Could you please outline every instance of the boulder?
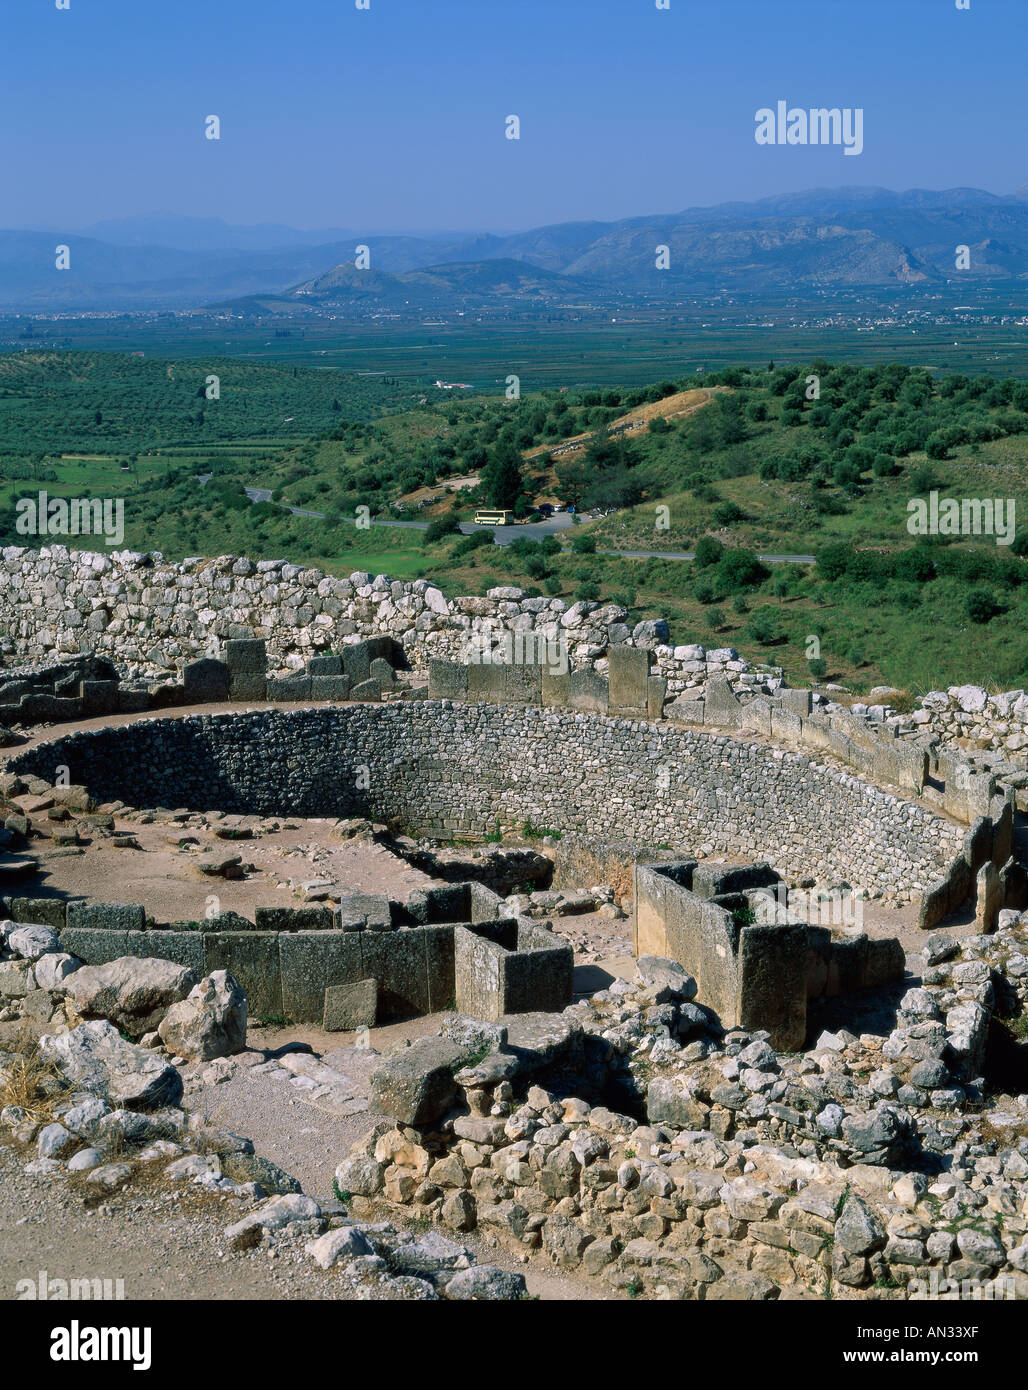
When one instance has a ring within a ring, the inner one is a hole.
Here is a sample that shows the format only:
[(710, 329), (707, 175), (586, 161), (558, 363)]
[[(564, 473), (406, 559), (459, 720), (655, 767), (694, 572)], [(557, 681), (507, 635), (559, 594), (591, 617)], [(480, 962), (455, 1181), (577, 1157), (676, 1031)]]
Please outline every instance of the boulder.
[(185, 998), (197, 980), (194, 972), (186, 967), (162, 959), (125, 956), (101, 965), (84, 966), (69, 977), (65, 987), (69, 999), (81, 1016), (107, 1018), (134, 1039), (156, 1028), (172, 1005)]
[(494, 1266), (476, 1265), (456, 1273), (446, 1281), (444, 1292), (446, 1298), (455, 1301), (503, 1301), (524, 1299), (527, 1291), (525, 1277), (521, 1274), (506, 1271)]
[(76, 957), (67, 953), (55, 952), (40, 957), (35, 964), (34, 971), (37, 984), (41, 989), (52, 991), (63, 987), (64, 981), (72, 974), (82, 967), (82, 962)]
[(247, 1015), (247, 998), (244, 990), (228, 972), (220, 969), (207, 976), (192, 988), (186, 998), (175, 1004), (169, 1009), (158, 1029), (162, 1040), (172, 1053), (194, 1060), (204, 1061), (243, 1051), (246, 1045)]
[(371, 1076), (370, 1109), (389, 1116), (406, 1125), (423, 1126), (440, 1118), (453, 1104), (458, 1095), (454, 1075), (468, 1055), (468, 1050), (457, 1043), (442, 1037), (420, 1038), (403, 1050), (382, 1060)]
[(34, 961), (47, 954), (58, 952), (60, 948), (58, 933), (50, 927), (42, 924), (21, 924), (7, 932), (7, 948), (21, 958)]
[(62, 1036), (43, 1035), (39, 1043), (40, 1052), (45, 1059), (50, 1060), (65, 1079), (77, 1088), (90, 1091), (108, 1101), (129, 1109), (145, 1109), (176, 1105), (182, 1094), (182, 1079), (175, 1067), (149, 1050), (123, 1039), (114, 1025), (108, 1020), (96, 1020), (82, 1024)]

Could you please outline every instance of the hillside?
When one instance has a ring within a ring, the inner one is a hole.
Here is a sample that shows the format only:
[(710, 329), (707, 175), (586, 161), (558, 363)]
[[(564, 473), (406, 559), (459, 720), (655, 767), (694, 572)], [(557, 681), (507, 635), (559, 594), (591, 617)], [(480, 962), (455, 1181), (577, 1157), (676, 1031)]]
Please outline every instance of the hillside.
[[(196, 365), (71, 353), (0, 357), (0, 493), (8, 543), (26, 543), (14, 530), (14, 500), (44, 487), (53, 495), (124, 498), (126, 544), (171, 555), (236, 553), (309, 562), (339, 573), (359, 567), (403, 577), (430, 575), (452, 596), (510, 583), (565, 600), (614, 601), (638, 617), (669, 617), (672, 642), (736, 647), (751, 660), (780, 664), (798, 681), (811, 678), (811, 638), (818, 639), (826, 679), (841, 678), (858, 690), (882, 683), (920, 690), (970, 680), (1009, 689), (1028, 681), (1028, 570), (1022, 556), (1028, 547), (1028, 384), (1013, 379), (940, 377), (899, 364), (863, 368), (817, 361), (802, 367), (728, 369), (698, 389), (694, 380), (665, 380), (645, 389), (544, 391), (517, 400), (400, 388), (384, 379), (239, 363), (226, 372), (220, 403), (200, 401)], [(528, 528), (511, 546), (496, 547), (489, 529), (461, 537), (454, 527), (494, 496), (502, 464), (513, 471), (517, 510), (526, 517), (545, 498), (608, 513), (548, 536)], [(944, 497), (1014, 501), (1013, 545), (997, 545), (995, 535), (913, 536), (907, 528), (909, 502), (934, 492)], [(760, 564), (755, 555), (817, 555), (818, 564)], [(359, 507), (383, 524), (356, 527)], [(387, 523), (432, 521), (428, 532)], [(805, 397), (814, 377), (819, 399)]]

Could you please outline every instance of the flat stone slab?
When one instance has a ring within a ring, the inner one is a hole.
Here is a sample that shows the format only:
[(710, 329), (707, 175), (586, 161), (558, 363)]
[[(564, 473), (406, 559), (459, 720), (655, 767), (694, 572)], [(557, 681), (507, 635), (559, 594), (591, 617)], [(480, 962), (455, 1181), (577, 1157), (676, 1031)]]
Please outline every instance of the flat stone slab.
[(374, 1027), (377, 1019), (378, 999), (378, 982), (374, 979), (365, 979), (350, 983), (326, 987), (323, 1025), (326, 1032), (350, 1031)]

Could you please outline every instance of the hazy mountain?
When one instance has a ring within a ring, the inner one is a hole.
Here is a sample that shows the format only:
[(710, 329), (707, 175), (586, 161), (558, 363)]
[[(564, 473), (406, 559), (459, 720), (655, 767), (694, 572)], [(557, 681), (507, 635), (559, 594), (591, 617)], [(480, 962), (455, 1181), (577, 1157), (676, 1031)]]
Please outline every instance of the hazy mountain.
[(567, 277), (512, 258), (440, 265), (398, 274), (372, 269), (358, 270), (350, 260), (298, 286), (285, 295), (251, 296), (215, 306), (245, 313), (287, 315), (316, 310), (356, 308), (400, 311), (415, 308), (456, 309), (508, 303), (526, 306), (572, 302), (589, 293), (602, 293), (604, 288), (577, 277)]
[[(970, 188), (898, 191), (846, 186), (609, 222), (566, 223), (509, 234), (375, 235), (359, 231), (300, 232), (276, 223), (240, 229), (222, 221), (164, 215), (114, 220), (74, 235), (59, 231), (0, 231), (0, 307), (27, 309), (193, 308), (240, 298), (301, 306), (387, 304), (402, 308), (456, 304), (555, 303), (587, 293), (611, 300), (627, 295), (643, 298), (724, 290), (745, 294), (934, 286), (960, 281), (1001, 284), (1028, 276), (1028, 198), (1024, 190), (1006, 197)], [(58, 243), (71, 246), (72, 269), (59, 273), (53, 268)], [(352, 270), (357, 245), (371, 247), (371, 271)], [(956, 247), (971, 247), (970, 270), (955, 270)], [(669, 247), (670, 268), (655, 269), (659, 246)]]

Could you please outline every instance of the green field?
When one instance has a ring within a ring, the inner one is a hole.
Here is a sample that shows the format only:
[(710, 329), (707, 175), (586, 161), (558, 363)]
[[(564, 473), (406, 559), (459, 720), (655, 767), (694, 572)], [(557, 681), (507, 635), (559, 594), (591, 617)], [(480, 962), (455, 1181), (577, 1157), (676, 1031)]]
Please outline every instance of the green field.
[[(478, 392), (499, 394), (511, 372), (520, 375), (524, 391), (556, 387), (639, 386), (667, 376), (679, 377), (768, 360), (800, 364), (822, 356), (838, 362), (876, 363), (898, 360), (939, 372), (956, 371), (1028, 377), (1028, 338), (1015, 324), (925, 324), (917, 328), (789, 327), (793, 307), (770, 306), (775, 329), (724, 321), (724, 310), (685, 316), (627, 311), (612, 325), (609, 315), (584, 314), (582, 322), (553, 321), (535, 316), (515, 322), (361, 326), (315, 321), (288, 330), (288, 336), (278, 338), (268, 324), (232, 323), (199, 316), (62, 320), (59, 325), (36, 324), (30, 350), (38, 352), (40, 347), (108, 352), (146, 352), (143, 362), (159, 359), (202, 360), (202, 366), (229, 359), (253, 366), (304, 368), (332, 377), (335, 373), (372, 374), (359, 378), (372, 387), (381, 373), (397, 382), (429, 386), (437, 378), (471, 383)], [(23, 322), (0, 319), (0, 354), (26, 351)]]
[[(18, 496), (121, 497), (125, 504), (125, 545), (170, 556), (235, 553), (294, 560), (342, 575), (358, 568), (402, 578), (431, 576), (450, 597), (506, 583), (569, 600), (615, 601), (639, 617), (667, 616), (674, 642), (736, 647), (749, 659), (783, 666), (794, 681), (838, 678), (860, 692), (882, 682), (914, 691), (972, 680), (1003, 688), (1028, 685), (1028, 384), (1015, 376), (933, 374), (908, 365), (860, 366), (817, 359), (786, 366), (776, 344), (776, 367), (732, 368), (703, 378), (722, 389), (692, 414), (671, 414), (676, 393), (695, 386), (695, 376), (678, 374), (648, 385), (525, 392), (519, 401), (411, 389), (397, 378), (361, 378), (272, 363), (228, 363), (219, 402), (205, 404), (196, 393), (200, 367), (88, 353), (0, 356), (0, 542), (27, 544), (13, 525)], [(1022, 519), (1013, 546), (997, 546), (990, 536), (913, 537), (907, 527), (909, 501), (933, 491), (949, 497), (1010, 499)], [(528, 514), (543, 495), (612, 512), (539, 545), (523, 538), (510, 548), (492, 547), (489, 532), (461, 539), (453, 526), (485, 501)], [(481, 486), (415, 511), (410, 500), (453, 478), (479, 475)], [(431, 531), (352, 525), (359, 506), (375, 517), (433, 520)], [(753, 553), (815, 553), (817, 566), (761, 566)], [(605, 555), (602, 550), (690, 551), (700, 544), (697, 561)], [(642, 406), (660, 417), (631, 435), (618, 433), (622, 416)], [(579, 434), (589, 436), (582, 453), (551, 457), (550, 451)], [(252, 505), (245, 487), (268, 488), (273, 500)], [(335, 520), (293, 515), (285, 507), (307, 507)], [(816, 637), (824, 666), (807, 661)], [(819, 380), (814, 400), (804, 394), (811, 373)]]

